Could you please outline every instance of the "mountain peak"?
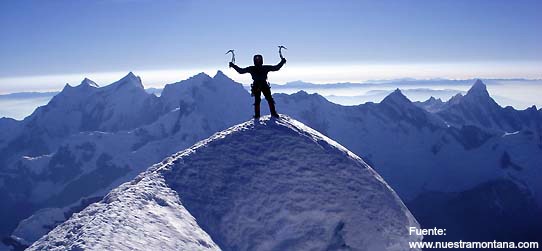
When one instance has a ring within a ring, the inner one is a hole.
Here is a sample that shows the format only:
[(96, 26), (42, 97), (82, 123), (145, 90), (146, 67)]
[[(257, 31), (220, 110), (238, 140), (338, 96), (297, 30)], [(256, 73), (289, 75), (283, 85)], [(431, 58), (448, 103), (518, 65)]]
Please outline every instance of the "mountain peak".
[(125, 86), (134, 87), (144, 90), (144, 86), (143, 85), (140, 77), (136, 76), (133, 72), (129, 72), (126, 76), (106, 87), (110, 88), (114, 88), (117, 89)]
[(444, 107), (445, 103), (446, 102), (443, 102), (441, 98), (436, 98), (432, 96), (430, 98), (422, 102), (418, 101), (414, 102), (414, 104), (430, 112), (436, 112), (440, 110)]
[(462, 100), (464, 96), (460, 93), (457, 93), (457, 94), (451, 97), (446, 103), (449, 105), (457, 104), (458, 103)]
[(489, 94), (487, 90), (487, 86), (479, 79), (477, 79), (467, 93), (466, 96), (473, 96), (471, 95), (480, 96), (488, 96), (489, 98)]
[(214, 77), (213, 75), (213, 79), (223, 80), (226, 79), (224, 80), (229, 80), (234, 81), (226, 75), (223, 71), (219, 70), (218, 70), (216, 74), (215, 75)]
[(221, 76), (226, 76), (222, 70), (218, 70), (215, 75), (214, 77)]
[(197, 74), (189, 78), (210, 78), (210, 76), (204, 72), (201, 72)]
[(476, 81), (466, 94), (459, 102), (466, 102), (467, 104), (486, 107), (486, 109), (496, 109), (501, 108), (493, 99), (488, 92), (485, 84), (478, 78)]
[(401, 91), (398, 87), (396, 90), (395, 90), (383, 99), (381, 103), (388, 104), (399, 104), (397, 105), (406, 104), (410, 104), (411, 102)]
[[(209, 75), (204, 72), (201, 72), (197, 74), (192, 76), (187, 79), (173, 84), (174, 85), (179, 83), (194, 82), (194, 81), (199, 82), (204, 82), (210, 80), (211, 78)], [(172, 85), (170, 84), (169, 84), (165, 86), (167, 87), (168, 85)]]
[(439, 103), (443, 103), (442, 99), (440, 98), (436, 98), (432, 96), (427, 100), (425, 101), (428, 102), (435, 103), (435, 102)]
[(90, 94), (94, 90), (98, 88), (99, 87), (96, 83), (91, 80), (87, 78), (85, 78), (79, 85), (75, 86), (73, 86), (68, 83), (67, 83), (59, 94), (63, 94), (59, 96), (69, 95), (67, 96), (73, 96), (73, 95), (77, 96), (86, 95)]
[(72, 86), (68, 83), (67, 82), (64, 86), (62, 91), (60, 92), (62, 92), (71, 88), (73, 88), (73, 86)]
[(134, 78), (137, 76), (131, 71), (124, 77)]
[(100, 86), (93, 81), (87, 78), (83, 78), (85, 79), (81, 82), (80, 86), (88, 86), (96, 88), (100, 88), (98, 87)]
[(408, 247), (408, 241), (420, 241), (421, 237), (408, 234), (408, 227), (419, 227), (417, 222), (395, 193), (376, 172), (354, 154), (334, 141), (299, 122), (283, 115), (279, 120), (265, 116), (258, 120), (251, 120), (217, 133), (187, 149), (177, 153), (150, 168), (130, 182), (125, 183), (105, 196), (102, 201), (92, 204), (63, 223), (33, 244), (28, 250), (46, 250), (71, 248), (76, 242), (82, 250), (91, 246), (108, 249), (147, 250), (152, 249), (171, 250), (220, 250), (213, 240), (224, 250), (284, 250), (286, 243), (291, 250), (318, 249), (324, 247), (355, 247), (361, 250), (395, 250), (399, 247)]
[(303, 90), (300, 90), (296, 92), (291, 94), (277, 94), (277, 97), (283, 96), (290, 96), (293, 100), (298, 101), (305, 101), (323, 103), (332, 103), (324, 97), (317, 93), (313, 93), (309, 94), (309, 93)]
[(127, 75), (122, 78), (121, 80), (130, 80), (136, 82), (141, 82), (140, 78), (134, 74), (134, 73), (130, 71)]
[(538, 111), (538, 107), (537, 109), (536, 105), (533, 105), (525, 109), (525, 111), (534, 112), (536, 113)]

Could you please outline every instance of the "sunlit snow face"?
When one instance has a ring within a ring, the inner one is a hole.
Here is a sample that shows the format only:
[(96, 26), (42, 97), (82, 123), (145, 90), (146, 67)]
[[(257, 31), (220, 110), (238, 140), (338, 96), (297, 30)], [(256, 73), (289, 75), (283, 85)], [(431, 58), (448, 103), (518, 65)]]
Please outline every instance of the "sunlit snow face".
[(263, 56), (261, 55), (256, 55), (253, 57), (254, 65), (257, 66), (262, 66), (263, 64)]

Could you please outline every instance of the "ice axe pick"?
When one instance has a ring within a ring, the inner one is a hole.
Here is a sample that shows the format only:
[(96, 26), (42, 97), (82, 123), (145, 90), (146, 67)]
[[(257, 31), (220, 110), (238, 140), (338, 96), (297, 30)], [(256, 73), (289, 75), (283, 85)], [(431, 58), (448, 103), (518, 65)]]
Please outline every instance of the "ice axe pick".
[(226, 54), (231, 53), (232, 55), (231, 63), (235, 63), (235, 55), (234, 50), (229, 50), (224, 54), (228, 55)]
[(281, 59), (283, 58), (282, 51), (282, 49), (288, 49), (284, 46), (280, 45), (279, 47), (278, 45), (279, 51), (279, 55)]

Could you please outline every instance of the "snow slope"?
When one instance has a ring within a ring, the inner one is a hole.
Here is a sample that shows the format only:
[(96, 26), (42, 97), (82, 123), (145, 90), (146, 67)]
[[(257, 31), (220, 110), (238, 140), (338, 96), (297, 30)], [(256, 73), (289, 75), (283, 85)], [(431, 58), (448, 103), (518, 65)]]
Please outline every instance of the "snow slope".
[(419, 225), (395, 193), (376, 172), (358, 157), (337, 143), (287, 116), (277, 120), (266, 117), (260, 120), (252, 120), (232, 127), (196, 144), (192, 147), (176, 154), (153, 166), (133, 180), (112, 191), (101, 201), (90, 206), (75, 215), (33, 244), (28, 250), (61, 250), (82, 248), (89, 250), (216, 250), (218, 245), (223, 250), (408, 250), (408, 241), (420, 240), (417, 236), (408, 236), (408, 227)]
[(219, 250), (215, 243), (209, 237), (198, 225), (195, 220), (182, 205), (176, 193), (166, 186), (163, 177), (158, 173), (150, 173), (140, 177), (131, 182), (124, 184), (110, 193), (101, 201), (91, 205), (84, 210), (38, 241), (29, 250), (163, 250)]

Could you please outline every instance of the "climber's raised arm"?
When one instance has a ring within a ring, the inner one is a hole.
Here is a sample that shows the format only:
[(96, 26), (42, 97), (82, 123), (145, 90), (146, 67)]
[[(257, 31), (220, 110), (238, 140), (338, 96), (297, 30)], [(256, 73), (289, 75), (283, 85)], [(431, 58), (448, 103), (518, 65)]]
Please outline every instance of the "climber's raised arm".
[(285, 58), (281, 58), (281, 61), (276, 65), (268, 66), (268, 70), (271, 71), (276, 71), (280, 70), (282, 66), (286, 63), (286, 59)]
[(246, 68), (241, 68), (233, 63), (231, 62), (230, 61), (229, 66), (233, 68), (240, 74), (244, 74), (249, 72), (248, 67)]

